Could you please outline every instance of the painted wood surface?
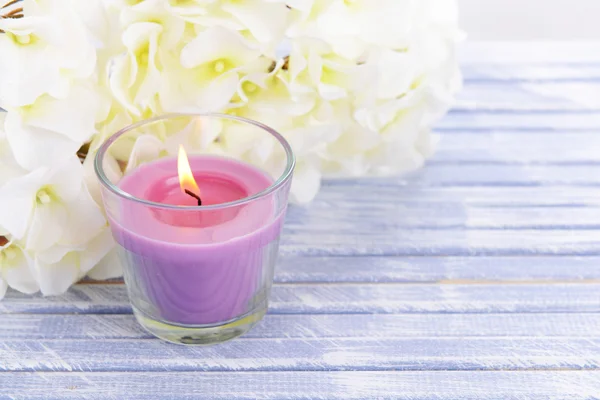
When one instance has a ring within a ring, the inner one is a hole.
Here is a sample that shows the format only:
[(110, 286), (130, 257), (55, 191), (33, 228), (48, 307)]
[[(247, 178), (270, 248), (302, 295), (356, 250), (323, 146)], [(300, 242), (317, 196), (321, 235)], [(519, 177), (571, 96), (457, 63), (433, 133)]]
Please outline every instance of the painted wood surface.
[(515, 400), (555, 400), (576, 399), (597, 400), (600, 381), (600, 371), (488, 371), (466, 372), (461, 371), (385, 372), (354, 371), (334, 372), (321, 371), (283, 372), (236, 372), (193, 373), (187, 372), (156, 372), (151, 374), (138, 372), (118, 373), (22, 373), (0, 374), (0, 386), (5, 389), (0, 395), (0, 399), (31, 399), (46, 400), (51, 398), (121, 400), (125, 398), (138, 399), (156, 399), (158, 393), (164, 393), (163, 399), (249, 400), (260, 399), (324, 400), (329, 399), (342, 400), (355, 399), (400, 400), (485, 400), (492, 399)]
[(273, 339), (269, 338), (241, 339), (213, 347), (193, 347), (177, 346), (156, 340), (119, 339), (43, 340), (4, 339), (0, 348), (0, 359), (4, 360), (0, 371), (58, 371), (62, 372), (145, 371), (306, 371), (358, 370), (363, 371), (502, 370), (558, 369), (565, 370), (597, 370), (600, 365), (600, 337), (573, 338), (473, 337), (468, 339), (451, 337), (385, 338), (305, 338)]
[[(506, 284), (495, 283), (455, 284), (351, 284), (346, 283), (332, 284), (295, 284), (275, 285), (270, 296), (269, 311), (274, 314), (398, 313), (470, 313), (493, 312), (600, 312), (600, 278), (593, 283), (586, 282), (574, 283), (553, 282)], [(0, 303), (0, 311), (12, 313), (89, 313), (118, 314), (131, 312), (124, 284), (93, 285), (78, 285), (64, 295), (47, 299), (21, 294), (14, 294)]]
[(292, 207), (288, 216), (268, 315), (260, 325), (239, 340), (212, 348), (187, 348), (161, 343), (139, 328), (133, 317), (121, 282), (79, 284), (62, 296), (48, 298), (11, 293), (0, 303), (0, 399), (106, 398), (111, 399), (257, 399), (600, 399), (600, 62), (595, 51), (572, 45), (560, 47), (565, 54), (540, 47), (553, 61), (541, 62), (538, 55), (511, 48), (504, 49), (509, 56), (520, 54), (527, 63), (511, 61), (494, 50), (485, 60), (470, 55), (463, 67), (465, 86), (454, 109), (434, 129), (440, 139), (438, 151), (424, 169), (400, 177), (328, 181), (311, 207)]
[[(255, 328), (239, 340), (262, 338), (284, 339), (349, 338), (384, 338), (454, 337), (465, 338), (490, 336), (498, 338), (508, 337), (533, 338), (541, 336), (548, 337), (584, 338), (600, 336), (600, 313), (518, 313), (434, 314), (430, 313), (408, 314), (304, 314), (280, 315), (271, 313)], [(38, 340), (69, 339), (152, 339), (153, 337), (141, 328), (131, 314), (112, 314), (108, 315), (86, 314), (5, 314), (0, 317), (0, 336), (4, 339)]]

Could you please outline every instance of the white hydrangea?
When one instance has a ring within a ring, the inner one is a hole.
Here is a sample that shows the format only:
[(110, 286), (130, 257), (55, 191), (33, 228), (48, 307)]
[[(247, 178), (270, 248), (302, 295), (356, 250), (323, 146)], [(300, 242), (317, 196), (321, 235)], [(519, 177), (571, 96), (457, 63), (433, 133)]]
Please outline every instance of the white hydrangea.
[[(84, 275), (99, 279), (118, 276), (121, 272), (101, 203), (99, 186), (93, 171), (92, 157), (106, 138), (127, 125), (164, 112), (218, 111), (261, 121), (282, 133), (290, 142), (298, 159), (291, 193), (293, 201), (306, 204), (318, 193), (322, 177), (380, 175), (398, 173), (419, 167), (434, 149), (430, 131), (433, 122), (445, 113), (461, 83), (454, 50), (461, 34), (457, 27), (457, 1), (453, 0), (25, 0), (0, 9), (0, 29), (0, 107), (8, 112), (0, 114), (0, 299), (8, 287), (27, 293), (60, 294)], [(199, 137), (190, 137), (186, 129), (171, 137), (151, 131), (117, 148), (109, 175), (118, 180), (124, 160), (129, 169), (159, 154), (175, 154), (178, 142), (185, 141), (195, 150), (229, 154), (240, 154), (274, 172), (281, 165), (272, 141), (254, 137), (238, 125), (217, 124)], [(74, 153), (86, 143), (89, 153), (82, 166)]]

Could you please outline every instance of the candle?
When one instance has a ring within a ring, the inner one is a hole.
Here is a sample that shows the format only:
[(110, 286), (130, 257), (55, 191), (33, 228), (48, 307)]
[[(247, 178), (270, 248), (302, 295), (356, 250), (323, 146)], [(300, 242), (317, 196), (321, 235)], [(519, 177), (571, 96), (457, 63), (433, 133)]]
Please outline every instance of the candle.
[[(222, 341), (245, 332), (265, 314), (286, 206), (293, 163), (288, 166), (286, 179), (275, 181), (260, 168), (237, 159), (211, 155), (186, 155), (182, 148), (178, 157), (159, 158), (137, 167), (115, 184), (106, 184), (103, 197), (113, 235), (123, 261), (125, 278), (134, 313), (144, 327), (159, 337), (181, 343), (204, 344)], [(97, 161), (96, 167), (102, 182), (105, 178)]]

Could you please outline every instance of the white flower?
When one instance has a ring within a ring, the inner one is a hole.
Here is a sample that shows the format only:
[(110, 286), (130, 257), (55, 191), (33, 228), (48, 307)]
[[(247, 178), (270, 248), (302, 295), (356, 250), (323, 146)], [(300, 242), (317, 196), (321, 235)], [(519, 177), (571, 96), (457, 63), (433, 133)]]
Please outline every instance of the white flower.
[(202, 27), (213, 27), (218, 26), (240, 32), (246, 39), (259, 45), (263, 54), (273, 56), (277, 46), (283, 38), (288, 22), (289, 11), (284, 1), (272, 0), (223, 0), (219, 1), (209, 0), (194, 0), (182, 3), (173, 0), (169, 1), (172, 11), (186, 20)]
[(0, 236), (0, 298), (2, 298), (7, 285), (14, 289), (24, 293), (35, 293), (40, 289), (34, 274), (34, 263), (30, 255), (18, 244), (12, 240), (4, 240)]
[(83, 143), (90, 139), (96, 131), (95, 123), (106, 118), (108, 110), (107, 104), (102, 95), (91, 86), (85, 85), (77, 85), (70, 88), (65, 98), (58, 99), (44, 94), (31, 105), (17, 108), (9, 108), (5, 123), (6, 137), (16, 160), (21, 166), (29, 170), (44, 166), (52, 165), (57, 161), (75, 153)]
[(173, 14), (178, 15), (190, 21), (191, 22), (195, 20), (195, 18), (206, 16), (209, 12), (209, 6), (218, 0), (190, 0), (186, 1), (174, 0), (167, 0), (166, 6)]
[(376, 71), (373, 81), (377, 83), (373, 88), (374, 91), (373, 96), (378, 99), (394, 99), (406, 94), (410, 90), (412, 85), (417, 84), (419, 78), (422, 77), (423, 71), (418, 68), (417, 57), (412, 51), (397, 51), (384, 48), (379, 48), (371, 51), (366, 62), (366, 66), (371, 68)]
[(381, 101), (369, 108), (356, 109), (354, 117), (360, 128), (370, 132), (376, 132), (381, 140), (365, 154), (370, 164), (369, 173), (381, 175), (403, 172), (422, 166), (425, 156), (430, 154), (433, 144), (429, 135), (430, 114), (435, 113), (436, 107), (444, 107), (445, 103), (439, 103), (428, 88), (424, 87), (412, 91), (402, 98), (386, 101)]
[(0, 19), (0, 27), (5, 33), (0, 35), (0, 89), (0, 108), (17, 107), (31, 104), (45, 93), (55, 97), (64, 97), (70, 88), (72, 80), (89, 78), (94, 73), (96, 62), (96, 55), (94, 47), (88, 40), (85, 28), (76, 14), (71, 8), (68, 0), (24, 0), (23, 5), (25, 17), (17, 19)]
[[(132, 124), (133, 120), (127, 112), (113, 104), (113, 107), (105, 121), (101, 126), (98, 134), (93, 139), (89, 145), (88, 153), (83, 164), (83, 171), (84, 181), (88, 191), (99, 207), (102, 207), (102, 202), (100, 190), (100, 184), (94, 170), (94, 160), (96, 153), (102, 144), (111, 136), (123, 128)], [(109, 165), (105, 163), (105, 170), (112, 182), (117, 182), (121, 175), (121, 171), (117, 161), (113, 158), (107, 157), (107, 160), (114, 161)]]
[(117, 251), (114, 246), (103, 258), (99, 260), (87, 274), (89, 278), (97, 280), (103, 280), (120, 277), (123, 273), (122, 267), (121, 260), (118, 255)]
[(351, 93), (360, 90), (364, 91), (375, 76), (368, 73), (375, 71), (370, 68), (359, 64), (354, 60), (344, 58), (333, 53), (329, 45), (323, 41), (312, 39), (299, 39), (292, 42), (292, 49), (289, 58), (290, 82), (295, 92), (315, 90), (323, 100), (331, 101), (347, 97)]
[(295, 21), (287, 33), (293, 37), (304, 36), (319, 37), (332, 45), (335, 52), (347, 58), (356, 59), (362, 55), (372, 45), (381, 46), (398, 50), (406, 47), (413, 26), (417, 2), (410, 0), (310, 0), (308, 5), (293, 2), (292, 7), (297, 8), (294, 17)]
[(26, 250), (41, 251), (56, 245), (76, 247), (88, 241), (106, 226), (106, 222), (100, 210), (90, 196), (83, 184), (83, 174), (82, 167), (75, 155), (51, 168), (43, 167), (24, 175), (10, 180), (0, 188), (0, 225), (15, 238), (23, 241)]
[(4, 124), (7, 113), (0, 111), (0, 182), (0, 186), (12, 178), (23, 174), (24, 172), (23, 168), (19, 166), (15, 159), (7, 139), (4, 129)]
[(96, 48), (96, 72), (98, 76), (98, 82), (103, 83), (107, 81), (107, 75), (109, 71), (109, 60), (116, 55), (125, 52), (125, 47), (121, 40), (122, 32), (120, 16), (123, 11), (123, 5), (112, 0), (70, 0), (70, 6), (77, 14), (86, 28), (89, 42)]
[(242, 74), (268, 68), (270, 62), (259, 58), (261, 54), (259, 50), (253, 47), (237, 32), (220, 27), (212, 27), (200, 33), (188, 44), (181, 51), (180, 62), (170, 66), (172, 73), (163, 75), (167, 79), (160, 94), (163, 108), (168, 111), (195, 111), (220, 110), (228, 104), (236, 92)]
[(123, 40), (128, 50), (127, 54), (117, 60), (113, 73), (110, 78), (110, 87), (116, 99), (130, 112), (135, 115), (141, 116), (144, 110), (152, 106), (160, 86), (161, 74), (157, 66), (158, 38), (164, 28), (160, 25), (155, 23), (140, 22), (132, 25), (126, 30), (123, 36)]
[(36, 253), (34, 266), (35, 272), (42, 294), (47, 295), (58, 295), (63, 293), (73, 284), (82, 278), (101, 260), (107, 255), (114, 246), (114, 242), (109, 229), (106, 226), (99, 234), (77, 247), (68, 247), (57, 245), (45, 251)]

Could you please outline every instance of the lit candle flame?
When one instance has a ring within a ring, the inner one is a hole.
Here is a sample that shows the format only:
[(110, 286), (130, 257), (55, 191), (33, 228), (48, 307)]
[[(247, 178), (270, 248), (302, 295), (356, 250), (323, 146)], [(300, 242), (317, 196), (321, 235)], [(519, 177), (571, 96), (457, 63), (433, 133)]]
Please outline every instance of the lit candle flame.
[(183, 147), (181, 144), (179, 148), (178, 161), (178, 173), (180, 185), (182, 192), (186, 193), (187, 190), (195, 195), (195, 196), (200, 197), (200, 190), (193, 176), (187, 155)]

